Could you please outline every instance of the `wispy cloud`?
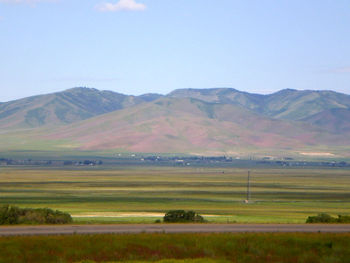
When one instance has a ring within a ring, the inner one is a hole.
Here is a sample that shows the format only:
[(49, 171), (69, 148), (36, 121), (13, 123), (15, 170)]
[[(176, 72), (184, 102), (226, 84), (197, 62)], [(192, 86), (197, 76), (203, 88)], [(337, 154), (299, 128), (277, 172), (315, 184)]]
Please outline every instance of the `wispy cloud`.
[(325, 74), (345, 74), (350, 73), (350, 66), (345, 66), (347, 67), (329, 68), (331, 67), (325, 68), (322, 70), (318, 71), (318, 73)]
[(96, 6), (96, 10), (103, 12), (107, 12), (126, 11), (142, 11), (146, 9), (146, 5), (144, 4), (135, 2), (135, 0), (121, 0), (116, 3), (109, 3), (111, 2), (102, 3)]
[(333, 70), (334, 73), (350, 73), (350, 67), (341, 67), (343, 68), (338, 68)]

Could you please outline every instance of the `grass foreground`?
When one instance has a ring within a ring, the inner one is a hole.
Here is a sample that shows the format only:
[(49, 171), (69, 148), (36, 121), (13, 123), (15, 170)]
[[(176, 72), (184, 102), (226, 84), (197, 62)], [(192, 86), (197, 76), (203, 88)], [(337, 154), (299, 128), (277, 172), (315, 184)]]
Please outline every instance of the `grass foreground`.
[(350, 254), (350, 233), (344, 234), (297, 233), (245, 233), (243, 234), (160, 234), (88, 235), (35, 236), (1, 237), (0, 242), (1, 251), (0, 256), (0, 262), (63, 262), (160, 262), (164, 263), (179, 262), (189, 263), (212, 262), (270, 262), (305, 263), (320, 262), (324, 263), (343, 262), (349, 262)]
[[(215, 260), (207, 258), (203, 258), (201, 259), (182, 259), (184, 260), (169, 259), (157, 261), (153, 262), (155, 263), (226, 263), (230, 261), (224, 260)], [(148, 262), (150, 261), (126, 261), (123, 263), (143, 263)], [(95, 263), (95, 261), (85, 260), (80, 262), (78, 263)], [(107, 262), (110, 263), (115, 263), (113, 262)]]

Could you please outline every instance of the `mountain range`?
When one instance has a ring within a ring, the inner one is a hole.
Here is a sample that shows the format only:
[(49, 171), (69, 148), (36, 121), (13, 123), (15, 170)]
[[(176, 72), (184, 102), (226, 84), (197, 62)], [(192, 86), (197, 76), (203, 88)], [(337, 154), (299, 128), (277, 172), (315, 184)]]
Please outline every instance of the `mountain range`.
[(146, 94), (139, 96), (126, 95), (110, 91), (101, 91), (89, 88), (74, 88), (60, 92), (36, 96), (0, 103), (0, 142), (3, 150), (77, 150), (156, 153), (217, 154), (239, 155), (243, 153), (278, 154), (290, 155), (297, 154), (349, 156), (350, 136), (350, 96), (332, 91), (301, 91), (288, 89), (267, 95), (247, 93), (230, 88), (196, 89), (178, 89), (166, 95), (154, 94)]

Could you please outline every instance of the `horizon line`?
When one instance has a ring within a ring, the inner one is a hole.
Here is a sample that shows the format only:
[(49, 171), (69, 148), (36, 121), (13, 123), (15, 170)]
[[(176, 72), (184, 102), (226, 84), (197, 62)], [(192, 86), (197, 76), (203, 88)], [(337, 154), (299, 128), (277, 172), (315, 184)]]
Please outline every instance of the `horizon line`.
[(114, 90), (108, 89), (99, 89), (94, 87), (82, 86), (76, 86), (59, 91), (49, 92), (48, 93), (36, 94), (18, 98), (6, 101), (0, 101), (1, 104), (19, 100), (33, 97), (49, 95), (63, 92), (76, 89), (85, 89), (96, 90), (102, 92), (104, 91), (117, 93), (122, 95), (131, 96), (137, 97), (149, 94), (159, 95), (163, 96), (167, 96), (173, 92), (175, 91), (182, 90), (204, 90), (225, 89), (229, 89), (237, 91), (243, 93), (258, 95), (264, 96), (268, 96), (283, 91), (294, 91), (301, 92), (305, 91), (318, 92), (332, 92), (345, 95), (350, 96), (350, 93), (346, 93), (333, 90), (329, 89), (290, 89), (292, 88), (281, 89), (274, 92), (268, 93), (262, 93), (250, 92), (230, 87), (223, 87), (201, 88), (183, 88), (175, 89), (169, 92), (164, 94), (155, 92), (151, 92), (143, 93), (138, 95), (123, 93)]

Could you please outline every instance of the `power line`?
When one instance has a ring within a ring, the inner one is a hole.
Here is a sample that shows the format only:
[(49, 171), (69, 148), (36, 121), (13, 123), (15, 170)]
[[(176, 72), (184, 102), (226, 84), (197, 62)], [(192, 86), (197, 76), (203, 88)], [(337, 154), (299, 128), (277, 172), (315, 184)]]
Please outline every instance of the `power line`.
[(247, 184), (247, 190), (246, 203), (249, 203), (251, 193), (250, 195), (250, 171), (248, 171)]

